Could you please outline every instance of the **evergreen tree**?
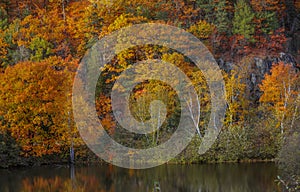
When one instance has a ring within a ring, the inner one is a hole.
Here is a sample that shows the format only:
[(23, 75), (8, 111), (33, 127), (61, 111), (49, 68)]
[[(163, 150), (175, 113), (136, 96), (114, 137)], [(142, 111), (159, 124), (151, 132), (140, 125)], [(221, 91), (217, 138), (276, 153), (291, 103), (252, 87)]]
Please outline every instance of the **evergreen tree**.
[(265, 0), (263, 1), (251, 0), (250, 3), (252, 7), (255, 12), (255, 19), (256, 28), (258, 33), (255, 35), (270, 35), (274, 30), (278, 29), (279, 25), (279, 18), (281, 14), (282, 16), (282, 9), (284, 9), (284, 5), (282, 4), (282, 0)]
[(197, 0), (196, 5), (200, 8), (202, 15), (201, 14), (202, 18), (200, 19), (204, 20), (203, 19), (210, 23), (212, 23), (214, 20), (214, 10), (215, 6), (214, 4), (214, 0)]
[(0, 7), (0, 30), (3, 30), (7, 28), (8, 24), (8, 16), (6, 10), (4, 8)]
[(254, 40), (253, 36), (255, 31), (255, 27), (253, 23), (254, 14), (251, 9), (249, 5), (244, 1), (246, 0), (238, 0), (237, 4), (235, 4), (235, 11), (233, 21), (233, 34), (243, 35), (246, 40), (250, 41), (254, 41)]
[(216, 18), (215, 23), (214, 23), (217, 28), (218, 32), (220, 33), (224, 33), (230, 31), (229, 29), (228, 31), (229, 25), (229, 21), (228, 14), (226, 10), (226, 0), (219, 0), (218, 4), (216, 6)]
[(258, 16), (256, 16), (260, 22), (260, 25), (262, 33), (268, 35), (273, 31), (275, 30), (279, 27), (279, 23), (276, 14), (276, 12), (267, 11), (263, 11), (256, 14)]

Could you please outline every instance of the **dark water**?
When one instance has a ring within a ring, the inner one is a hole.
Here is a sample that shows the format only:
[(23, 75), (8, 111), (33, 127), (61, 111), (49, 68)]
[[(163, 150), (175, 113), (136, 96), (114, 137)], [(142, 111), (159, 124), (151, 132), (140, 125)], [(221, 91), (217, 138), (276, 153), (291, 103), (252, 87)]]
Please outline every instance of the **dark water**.
[(190, 192), (210, 191), (215, 192), (259, 192), (278, 191), (274, 181), (277, 175), (277, 169), (275, 164), (269, 163), (257, 163), (255, 164), (219, 164), (197, 165), (163, 165), (155, 168), (143, 170), (130, 170), (104, 165), (81, 167), (77, 167), (73, 170), (67, 167), (40, 167), (27, 169), (5, 170), (0, 170), (0, 192), (21, 191), (26, 192), (31, 191), (35, 192), (42, 191), (97, 191), (102, 192), (106, 191), (113, 192), (142, 192), (153, 191), (154, 185), (158, 185), (162, 192), (177, 192), (175, 191)]

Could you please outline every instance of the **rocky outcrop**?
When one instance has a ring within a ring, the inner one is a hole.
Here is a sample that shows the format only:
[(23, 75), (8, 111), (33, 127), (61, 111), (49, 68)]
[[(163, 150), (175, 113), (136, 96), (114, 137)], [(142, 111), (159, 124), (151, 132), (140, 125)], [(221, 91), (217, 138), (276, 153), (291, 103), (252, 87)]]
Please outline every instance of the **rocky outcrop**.
[(298, 63), (300, 63), (300, 28), (297, 32), (293, 33), (292, 37), (290, 38), (291, 40), (289, 47), (289, 52), (293, 54), (294, 55), (297, 62)]
[[(253, 104), (258, 104), (259, 99), (261, 95), (261, 90), (260, 92), (259, 86), (264, 78), (266, 74), (270, 73), (271, 68), (273, 63), (276, 63), (283, 62), (287, 64), (292, 64), (296, 70), (300, 71), (300, 69), (293, 55), (285, 53), (281, 53), (276, 57), (264, 57), (266, 58), (255, 57), (249, 62), (251, 63), (241, 63), (238, 65), (249, 65), (245, 67), (247, 68), (246, 76), (244, 80), (247, 86), (248, 97), (250, 97), (248, 99), (252, 101)], [(220, 68), (226, 72), (227, 73), (229, 73), (237, 66), (238, 70), (241, 67), (231, 62), (225, 61), (221, 58), (217, 60)]]

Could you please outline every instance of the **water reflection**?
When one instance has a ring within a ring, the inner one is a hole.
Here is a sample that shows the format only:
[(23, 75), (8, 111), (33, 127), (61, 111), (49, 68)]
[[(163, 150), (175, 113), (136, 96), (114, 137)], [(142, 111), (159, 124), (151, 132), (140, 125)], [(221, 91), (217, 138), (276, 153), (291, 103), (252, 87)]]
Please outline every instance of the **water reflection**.
[(142, 192), (153, 191), (156, 186), (157, 191), (168, 192), (181, 192), (198, 191), (239, 192), (262, 191), (266, 192), (271, 191), (277, 191), (276, 184), (274, 183), (277, 173), (276, 165), (268, 163), (269, 164), (221, 164), (217, 165), (213, 164), (205, 165), (163, 165), (155, 168), (143, 170), (129, 170), (105, 165), (82, 167), (78, 167), (71, 169), (68, 167), (41, 167), (29, 169), (7, 170), (0, 170), (0, 192), (9, 192), (14, 191), (18, 192), (47, 191), (76, 191), (123, 192), (140, 191)]

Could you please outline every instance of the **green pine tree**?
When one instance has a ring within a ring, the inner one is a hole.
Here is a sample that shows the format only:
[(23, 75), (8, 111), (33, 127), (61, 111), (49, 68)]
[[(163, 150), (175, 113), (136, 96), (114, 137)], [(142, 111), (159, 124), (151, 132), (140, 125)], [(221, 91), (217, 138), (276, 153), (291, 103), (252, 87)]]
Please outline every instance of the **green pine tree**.
[(8, 24), (8, 16), (6, 10), (1, 7), (0, 8), (0, 28), (1, 30), (5, 30), (7, 28)]
[(215, 16), (214, 10), (215, 8), (214, 0), (197, 0), (196, 3), (199, 8), (200, 8), (202, 15), (203, 18), (200, 19), (204, 20), (203, 19), (210, 23), (213, 23)]
[(276, 12), (264, 11), (257, 13), (257, 16), (255, 17), (259, 18), (262, 21), (261, 26), (261, 30), (264, 34), (269, 35), (272, 31), (276, 30), (279, 26), (279, 24), (277, 16), (276, 17)]
[(238, 0), (237, 3), (236, 5), (235, 3), (235, 11), (233, 21), (233, 34), (243, 35), (245, 39), (251, 42), (251, 41), (255, 41), (254, 40), (253, 36), (255, 31), (255, 27), (253, 23), (254, 14), (251, 9), (249, 5), (244, 1), (246, 0)]
[(230, 31), (229, 28), (229, 24), (230, 24), (227, 11), (226, 10), (226, 0), (219, 0), (219, 1), (216, 6), (216, 18), (214, 23), (217, 28), (218, 32), (220, 33), (224, 33)]

